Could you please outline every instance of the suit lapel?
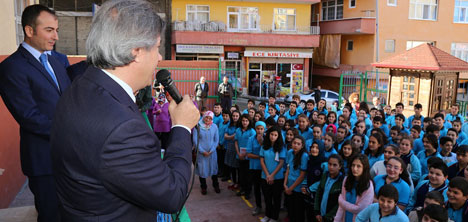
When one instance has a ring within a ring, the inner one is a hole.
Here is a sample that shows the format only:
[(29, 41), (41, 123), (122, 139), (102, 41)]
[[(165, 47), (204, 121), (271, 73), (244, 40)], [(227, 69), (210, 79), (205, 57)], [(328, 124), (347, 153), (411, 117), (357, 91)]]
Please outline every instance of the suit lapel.
[(28, 62), (31, 65), (39, 71), (49, 82), (49, 83), (53, 85), (53, 86), (57, 91), (60, 95), (60, 91), (58, 88), (56, 84), (50, 75), (47, 71), (37, 59), (33, 57), (31, 53), (29, 53), (26, 49), (21, 46), (20, 46), (18, 50), (20, 51), (23, 56)]
[(70, 80), (62, 63), (59, 62), (56, 57), (52, 56), (48, 56), (48, 58), (49, 62), (53, 69), (58, 82), (60, 87), (60, 92), (64, 92), (66, 88), (70, 85)]
[(116, 82), (101, 70), (91, 65), (87, 69), (83, 75), (83, 77), (101, 86), (106, 90), (117, 100), (121, 103), (126, 105), (135, 112), (139, 112), (138, 106), (133, 101), (122, 87)]

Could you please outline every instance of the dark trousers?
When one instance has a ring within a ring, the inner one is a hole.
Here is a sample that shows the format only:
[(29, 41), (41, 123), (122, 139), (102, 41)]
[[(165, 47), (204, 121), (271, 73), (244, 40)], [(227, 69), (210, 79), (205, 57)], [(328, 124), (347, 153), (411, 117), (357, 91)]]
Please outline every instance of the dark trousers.
[(227, 177), (230, 177), (231, 178), (233, 183), (236, 184), (238, 184), (238, 173), (237, 175), (238, 168), (230, 167), (226, 165), (225, 166), (227, 169), (227, 173), (228, 171)]
[(222, 96), (220, 96), (221, 98), (221, 106), (223, 110), (230, 110), (230, 109), (232, 105), (232, 101), (231, 97), (227, 96), (220, 95)]
[(249, 178), (249, 160), (239, 160), (239, 166), (240, 164), (239, 171), (239, 182), (241, 189), (241, 190), (245, 192), (245, 195), (250, 195), (251, 190), (251, 186)]
[(305, 218), (305, 205), (304, 196), (302, 193), (293, 191), (291, 195), (288, 195), (288, 208), (287, 206), (289, 220), (292, 222), (304, 222)]
[(305, 205), (305, 209), (306, 217), (308, 222), (316, 222), (316, 214), (314, 211), (314, 205), (315, 197), (315, 193), (311, 193), (313, 194), (308, 194), (308, 195), (304, 197)]
[(161, 148), (163, 149), (167, 149), (168, 146), (167, 145), (169, 139), (170, 133), (171, 132), (155, 132), (155, 133), (158, 137), (158, 138), (161, 142)]
[(56, 191), (54, 179), (52, 175), (47, 175), (43, 176), (34, 176), (28, 177), (29, 183), (29, 187), (34, 196), (35, 207), (38, 213), (38, 222), (55, 222), (60, 221), (59, 213), (58, 209), (59, 205), (58, 199)]
[[(213, 175), (211, 176), (212, 182), (212, 184), (214, 188), (219, 188), (218, 178), (217, 175)], [(206, 179), (201, 177), (199, 177), (200, 184), (202, 189), (206, 189), (207, 187)]]
[(256, 170), (250, 169), (250, 179), (252, 186), (253, 184), (253, 189), (255, 197), (256, 206), (260, 208), (262, 208), (261, 188), (262, 179), (261, 178), (261, 170)]
[(262, 191), (264, 196), (266, 208), (265, 212), (265, 216), (275, 220), (278, 220), (280, 208), (281, 201), (281, 197), (283, 185), (283, 179), (276, 180), (275, 179), (273, 185), (267, 184), (266, 179), (262, 179)]
[(225, 154), (226, 150), (224, 149), (222, 145), (218, 145), (217, 153), (218, 171), (218, 176), (223, 177), (225, 177), (229, 174), (226, 172), (226, 168), (224, 162)]

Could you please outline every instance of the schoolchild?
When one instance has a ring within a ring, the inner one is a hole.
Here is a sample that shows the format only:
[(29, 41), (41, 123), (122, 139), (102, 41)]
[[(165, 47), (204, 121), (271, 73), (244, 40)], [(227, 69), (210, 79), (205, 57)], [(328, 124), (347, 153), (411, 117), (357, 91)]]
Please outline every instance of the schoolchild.
[(401, 127), (397, 126), (392, 126), (390, 130), (390, 138), (388, 138), (388, 144), (393, 144), (398, 145), (399, 143), (398, 138), (399, 140), (398, 136), (401, 131)]
[(279, 116), (277, 114), (277, 109), (273, 106), (272, 106), (268, 107), (268, 109), (269, 119), (270, 117), (272, 118), (276, 121), (275, 122), (277, 121)]
[(368, 157), (370, 166), (371, 168), (374, 164), (376, 162), (384, 159), (383, 154), (383, 148), (385, 144), (382, 142), (384, 142), (383, 137), (381, 134), (375, 133), (370, 136), (369, 141), (368, 150), (367, 148), (364, 152)]
[(264, 121), (265, 120), (264, 117), (263, 113), (259, 112), (261, 111), (256, 111), (254, 118), (254, 122), (260, 121)]
[(328, 125), (332, 124), (336, 126), (337, 127), (338, 127), (337, 122), (337, 114), (335, 112), (331, 111), (330, 111), (327, 116), (327, 123)]
[(306, 114), (308, 118), (310, 118), (315, 107), (315, 101), (311, 99), (310, 99), (306, 101), (306, 111), (305, 109), (304, 114)]
[(213, 123), (215, 123), (219, 129), (220, 124), (223, 122), (222, 111), (221, 103), (215, 103), (214, 106), (213, 111), (214, 115), (213, 119)]
[(312, 139), (313, 137), (313, 131), (309, 126), (309, 120), (305, 114), (300, 114), (297, 118), (298, 125), (297, 128), (299, 130), (299, 134), (306, 140)]
[(313, 142), (317, 142), (318, 143), (321, 150), (322, 151), (324, 147), (324, 142), (322, 134), (322, 127), (320, 126), (313, 126), (312, 129), (313, 138), (308, 140), (306, 140), (306, 146), (310, 146)]
[(255, 113), (258, 111), (254, 108), (250, 108), (248, 111), (249, 118), (252, 120), (254, 120), (255, 116)]
[(448, 211), (442, 206), (435, 204), (429, 204), (428, 206), (424, 208), (423, 214), (424, 214), (421, 220), (423, 222), (448, 222)]
[(316, 121), (315, 125), (319, 125), (323, 126), (322, 128), (322, 132), (325, 132), (326, 130), (326, 121), (327, 115), (326, 115), (323, 113), (319, 113), (317, 117), (317, 121)]
[[(344, 140), (348, 140), (351, 139), (352, 133), (352, 126), (350, 121), (346, 120), (342, 122), (340, 126), (343, 127), (345, 127), (347, 131), (345, 136), (344, 139)], [(354, 123), (355, 125), (357, 121), (355, 121)]]
[(242, 114), (249, 114), (249, 110), (252, 108), (255, 108), (255, 101), (251, 99), (249, 99), (247, 104), (247, 108), (243, 110)]
[(418, 153), (417, 156), (420, 161), (421, 167), (421, 175), (424, 175), (429, 173), (428, 169), (427, 160), (431, 157), (437, 157), (442, 159), (442, 156), (437, 152), (438, 144), (438, 140), (437, 136), (431, 133), (427, 133), (429, 134), (425, 134), (423, 138), (424, 150)]
[[(435, 134), (438, 140), (440, 133), (439, 127), (433, 124), (428, 124), (424, 126), (425, 129), (426, 127), (424, 135), (419, 139), (416, 139), (414, 142), (414, 148), (415, 154), (419, 154), (419, 152), (424, 151), (424, 147), (423, 140), (425, 134), (431, 134), (429, 133)], [(429, 119), (429, 116), (428, 118), (425, 119)]]
[(405, 128), (404, 124), (405, 120), (405, 116), (402, 114), (396, 114), (394, 118), (395, 126), (401, 127), (400, 128), (400, 132), (403, 132), (408, 134), (409, 136), (410, 132), (409, 130)]
[[(335, 135), (331, 134), (332, 133), (328, 133), (323, 137), (324, 149), (325, 150), (323, 150), (325, 158), (327, 158), (327, 159), (333, 154), (338, 154), (337, 150), (334, 147), (335, 142), (336, 138)], [(314, 127), (317, 128), (319, 127)]]
[(378, 116), (374, 117), (372, 126), (370, 127), (372, 128), (367, 129), (366, 136), (368, 136), (368, 138), (371, 134), (371, 131), (375, 128), (381, 128), (382, 124), (382, 117)]
[(269, 117), (264, 121), (267, 127), (266, 128), (268, 129), (272, 127), (277, 126), (277, 121), (276, 123), (275, 119), (271, 116)]
[(268, 114), (269, 115), (266, 109), (266, 103), (264, 102), (260, 102), (258, 106), (258, 111), (262, 114), (264, 119), (268, 118)]
[(335, 222), (353, 222), (358, 213), (365, 209), (368, 205), (372, 204), (374, 197), (374, 191), (373, 182), (370, 177), (368, 160), (366, 156), (362, 154), (357, 154), (350, 160), (350, 164), (348, 172), (348, 176), (344, 179), (342, 188), (341, 193), (338, 200), (339, 206), (337, 213), (334, 219)]
[(337, 128), (336, 127), (334, 124), (329, 124), (326, 129), (325, 133), (332, 133), (336, 135)]
[(421, 115), (422, 109), (422, 105), (418, 103), (414, 105), (414, 115), (410, 116), (405, 122), (406, 124), (405, 123), (406, 128), (411, 129), (413, 125), (413, 120), (416, 118), (423, 122), (424, 118), (425, 117)]
[[(440, 145), (441, 149), (440, 154), (442, 157), (442, 159), (447, 166), (449, 166), (457, 162), (456, 154), (452, 152), (453, 146), (453, 141), (451, 137), (445, 136), (446, 137), (441, 137), (439, 141), (440, 141)], [(453, 134), (456, 134), (456, 132), (451, 130), (446, 134), (453, 136)]]
[(399, 193), (398, 205), (401, 210), (405, 210), (408, 205), (411, 191), (410, 186), (411, 183), (408, 172), (406, 170), (406, 165), (401, 158), (397, 157), (392, 157), (386, 162), (386, 167), (387, 175), (380, 175), (375, 177), (374, 180), (375, 189), (375, 193), (379, 194), (379, 189), (385, 184), (391, 184), (396, 187)]
[(304, 112), (304, 111), (302, 107), (300, 106), (299, 106), (301, 99), (299, 95), (295, 94), (294, 94), (292, 98), (295, 103), (296, 101), (297, 106), (296, 106), (297, 108), (296, 109), (299, 115), (300, 114)]
[(319, 143), (313, 142), (309, 149), (309, 155), (307, 167), (307, 176), (306, 178), (307, 186), (300, 189), (305, 196), (306, 208), (307, 221), (314, 221), (315, 219), (314, 211), (314, 207), (316, 192), (322, 176), (323, 172), (326, 167), (327, 163), (327, 159), (324, 157), (323, 152), (320, 152)]
[(280, 128), (274, 127), (267, 130), (263, 145), (260, 151), (260, 162), (262, 169), (262, 190), (266, 207), (265, 210), (265, 217), (263, 217), (262, 222), (275, 222), (278, 220), (281, 201), (282, 187), (283, 189), (284, 171), (283, 165), (286, 157), (286, 151), (280, 132), (281, 134)]
[(227, 110), (223, 110), (222, 117), (223, 115), (223, 121), (220, 125), (218, 131), (219, 129), (219, 149), (217, 150), (218, 160), (218, 168), (220, 172), (222, 177), (221, 181), (227, 181), (229, 178), (229, 174), (230, 174), (228, 166), (225, 166), (225, 160), (224, 160), (226, 153), (226, 148), (228, 148), (224, 146), (225, 142), (225, 133), (230, 123), (230, 112)]
[(297, 110), (298, 105), (297, 103), (293, 101), (289, 106), (289, 111), (288, 111), (283, 115), (289, 120), (296, 120), (296, 119), (299, 115), (300, 114)]
[(252, 136), (249, 141), (247, 148), (247, 156), (250, 160), (249, 165), (249, 171), (251, 184), (253, 185), (256, 207), (252, 212), (252, 215), (255, 216), (262, 212), (261, 186), (261, 176), (260, 153), (260, 149), (263, 144), (264, 137), (264, 133), (266, 126), (265, 122), (259, 121), (255, 123), (255, 127), (256, 135)]
[(325, 99), (321, 99), (318, 103), (316, 108), (314, 109), (316, 110), (320, 113), (322, 113), (326, 115), (328, 114), (328, 111), (326, 107), (326, 101)]
[(457, 103), (453, 104), (452, 104), (451, 108), (450, 113), (446, 114), (445, 119), (446, 122), (450, 122), (453, 126), (453, 121), (457, 119), (458, 118), (461, 122), (462, 125), (464, 122), (464, 118), (459, 112), (459, 104)]
[(332, 154), (328, 159), (328, 172), (324, 173), (320, 181), (316, 194), (314, 209), (316, 216), (316, 220), (320, 222), (328, 222), (333, 221), (338, 209), (338, 198), (341, 193), (342, 183), (344, 178), (343, 167), (343, 161), (338, 154)]
[(353, 130), (353, 135), (352, 137), (357, 134), (357, 135), (361, 135), (364, 137), (362, 143), (363, 143), (362, 147), (364, 148), (361, 150), (367, 149), (369, 140), (368, 136), (366, 136), (367, 130), (368, 130), (364, 121), (360, 120), (358, 121), (357, 121)]
[(424, 180), (418, 183), (413, 193), (408, 206), (408, 212), (416, 208), (424, 206), (425, 195), (429, 192), (434, 190), (439, 192), (443, 195), (445, 200), (447, 199), (446, 193), (448, 187), (448, 183), (446, 182), (448, 177), (447, 172), (447, 165), (442, 162), (436, 162), (430, 166), (429, 170), (429, 174), (428, 176), (429, 180)]
[(280, 106), (279, 112), (280, 117), (282, 114), (283, 116), (286, 111), (286, 103), (282, 101), (282, 102), (279, 103), (279, 108)]
[(464, 177), (464, 170), (467, 166), (468, 168), (468, 145), (461, 145), (458, 149), (456, 154), (457, 156), (457, 163), (451, 165), (448, 169), (448, 179), (450, 180), (455, 177), (458, 176)]
[(394, 156), (400, 156), (400, 150), (398, 146), (391, 144), (392, 145), (387, 145), (384, 149), (384, 160), (377, 161), (370, 170), (371, 179), (372, 178), (376, 177), (374, 176), (382, 175), (386, 175), (386, 164), (389, 159)]
[(351, 145), (353, 148), (354, 149), (358, 150), (359, 153), (364, 153), (364, 150), (368, 147), (364, 147), (365, 145), (365, 140), (366, 136), (361, 134), (354, 134), (351, 138)]
[(417, 139), (422, 138), (420, 137), (421, 133), (421, 126), (417, 125), (413, 125), (411, 129), (410, 130), (410, 135), (412, 138), (414, 142)]
[(364, 121), (365, 125), (365, 126), (368, 130), (372, 125), (372, 122), (369, 117), (368, 111), (363, 107), (360, 107), (359, 111), (358, 112), (358, 116), (357, 121)]
[[(456, 144), (458, 145), (465, 144), (463, 143), (468, 137), (462, 130), (461, 131), (462, 125), (461, 120), (457, 118), (458, 119), (453, 120), (452, 123), (452, 127), (455, 131), (456, 130), (458, 136), (457, 139)], [(456, 149), (454, 149), (453, 153), (454, 152), (456, 152)], [(468, 144), (468, 141), (466, 141), (467, 142)], [(455, 146), (453, 147), (456, 148)]]
[(395, 118), (397, 114), (403, 114), (404, 107), (403, 103), (400, 102), (395, 105), (395, 109), (391, 111), (395, 112), (391, 114), (393, 115), (387, 120), (387, 122), (389, 126), (390, 129), (393, 126), (395, 126)]
[(379, 126), (378, 128), (382, 129), (387, 137), (389, 137), (390, 133), (390, 131), (387, 123), (385, 118), (385, 114), (383, 110), (378, 110), (377, 114), (376, 112), (376, 117), (378, 116), (382, 118), (381, 124), (380, 128)]
[(367, 207), (356, 216), (355, 222), (396, 222), (394, 221), (403, 222), (409, 222), (409, 220), (405, 213), (400, 209), (397, 205), (399, 199), (399, 191), (395, 187), (390, 184), (387, 184), (382, 186), (378, 193), (377, 198), (378, 199), (377, 203), (372, 204)]
[(337, 130), (336, 137), (334, 141), (335, 141), (335, 145), (334, 146), (336, 150), (340, 150), (342, 145), (344, 142), (346, 137), (348, 137), (349, 133), (349, 131), (344, 126), (340, 126)]
[[(412, 126), (417, 126), (422, 127), (423, 123), (419, 117), (415, 117), (415, 119), (414, 117), (411, 123)], [(409, 129), (411, 129), (410, 127)]]
[(305, 148), (305, 139), (301, 136), (296, 136), (293, 140), (292, 145), (292, 149), (288, 151), (286, 160), (287, 164), (287, 169), (285, 174), (284, 189), (285, 194), (289, 196), (287, 205), (289, 221), (293, 222), (303, 222), (305, 219), (305, 207), (304, 196), (302, 193), (301, 188), (306, 185), (304, 180), (306, 176), (307, 171), (308, 155)]
[(290, 150), (292, 147), (292, 142), (294, 138), (295, 137), (299, 135), (300, 135), (298, 130), (295, 128), (289, 128), (287, 131), (286, 136), (284, 141), (286, 149), (287, 149), (286, 151)]
[(282, 128), (282, 134), (284, 131), (283, 132), (284, 128), (286, 122), (286, 118), (283, 116), (279, 116), (277, 121), (277, 125), (281, 130)]
[(468, 222), (468, 181), (464, 178), (460, 177), (456, 177), (450, 180), (448, 189), (447, 193), (448, 201), (446, 205), (448, 212), (449, 219), (455, 222)]
[(273, 95), (269, 95), (268, 100), (268, 104), (266, 104), (266, 110), (269, 110), (269, 107), (273, 107), (278, 113), (280, 109), (280, 108), (278, 104), (276, 104), (276, 97)]
[(248, 117), (248, 114), (243, 114), (240, 119), (240, 124), (236, 131), (235, 136), (235, 146), (237, 154), (239, 161), (239, 183), (241, 188), (240, 192), (236, 192), (238, 196), (244, 195), (246, 199), (249, 199), (251, 190), (251, 187), (249, 183), (249, 160), (247, 157), (247, 146), (250, 138), (256, 134), (255, 130), (252, 128), (252, 124)]
[(413, 145), (414, 143), (412, 137), (406, 135), (402, 137), (399, 144), (400, 150), (401, 155), (400, 156), (407, 166), (407, 170), (410, 175), (413, 182), (413, 184), (417, 184), (420, 179), (422, 175), (421, 168), (421, 164), (419, 160), (413, 151)]
[(224, 138), (224, 146), (226, 147), (225, 162), (224, 162), (228, 170), (228, 177), (231, 177), (233, 183), (227, 188), (233, 190), (238, 190), (238, 175), (239, 161), (237, 157), (237, 154), (235, 146), (235, 135), (237, 128), (239, 124), (240, 115), (239, 111), (235, 111), (231, 114), (229, 126), (225, 129)]
[(443, 136), (446, 136), (447, 130), (452, 127), (452, 124), (449, 122), (445, 122), (444, 119), (444, 114), (442, 113), (436, 113), (434, 116), (435, 123), (439, 128), (440, 133), (439, 138)]
[[(444, 196), (439, 192), (434, 190), (429, 192), (425, 195), (424, 206), (413, 209), (408, 215), (410, 222), (421, 222), (424, 215), (424, 209), (428, 207), (430, 205), (439, 205), (440, 207), (446, 209), (444, 208), (445, 204)], [(445, 221), (447, 221), (448, 217), (447, 211), (445, 210)], [(429, 208), (432, 209), (434, 208)], [(441, 213), (440, 211), (439, 214)]]
[(347, 140), (343, 143), (342, 148), (342, 149), (338, 151), (338, 154), (342, 157), (343, 161), (343, 166), (346, 174), (348, 174), (348, 167), (350, 163), (351, 165), (351, 157), (352, 159), (354, 155), (356, 155), (360, 153), (360, 150), (356, 148), (353, 148), (351, 140)]

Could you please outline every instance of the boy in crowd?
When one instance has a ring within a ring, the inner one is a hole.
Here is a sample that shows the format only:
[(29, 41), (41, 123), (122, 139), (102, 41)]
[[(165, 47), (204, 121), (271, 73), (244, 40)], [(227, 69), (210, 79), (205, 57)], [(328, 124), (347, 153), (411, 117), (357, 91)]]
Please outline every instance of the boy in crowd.
[(315, 101), (311, 99), (309, 99), (308, 101), (307, 99), (306, 106), (306, 111), (303, 113), (306, 114), (309, 119), (310, 119), (313, 112), (315, 108)]
[(253, 108), (255, 108), (255, 101), (251, 99), (249, 99), (247, 104), (247, 108), (243, 110), (242, 114), (248, 114), (250, 109)]
[(403, 132), (409, 135), (410, 133), (410, 131), (404, 127), (405, 117), (403, 114), (396, 114), (394, 118), (395, 127), (396, 126), (400, 127), (400, 132)]
[(453, 121), (457, 119), (461, 120), (461, 124), (463, 124), (464, 120), (463, 116), (457, 112), (459, 112), (459, 105), (460, 104), (456, 103), (451, 106), (451, 110), (449, 114), (446, 114), (445, 118), (446, 122), (449, 122), (453, 124)]
[(419, 183), (414, 190), (409, 205), (408, 210), (411, 210), (415, 208), (421, 207), (424, 205), (426, 194), (430, 191), (434, 190), (440, 192), (444, 197), (444, 199), (447, 199), (446, 195), (447, 189), (447, 185), (446, 181), (448, 177), (448, 172), (447, 165), (442, 162), (436, 162), (429, 166), (429, 172), (428, 176), (429, 180), (424, 180)]
[(216, 103), (214, 104), (213, 113), (214, 113), (213, 122), (213, 124), (214, 122), (217, 126), (219, 130), (219, 127), (223, 121), (222, 110), (221, 103)]
[(284, 102), (280, 102), (279, 105), (279, 109), (280, 107), (279, 112), (279, 116), (284, 115), (284, 114), (286, 111), (286, 103)]
[(450, 180), (455, 177), (458, 176), (464, 177), (464, 169), (467, 167), (468, 163), (468, 145), (460, 145), (458, 149), (456, 154), (457, 158), (457, 163), (451, 165), (448, 169), (448, 179)]
[(424, 208), (424, 214), (421, 221), (424, 222), (448, 222), (448, 213), (446, 209), (442, 206), (435, 204), (431, 204)]
[(289, 106), (289, 111), (286, 112), (284, 116), (285, 116), (287, 120), (291, 120), (289, 119), (296, 121), (296, 120), (300, 113), (299, 112), (297, 109), (298, 103), (297, 104), (294, 100)]
[(386, 184), (379, 190), (378, 195), (378, 202), (370, 205), (362, 211), (356, 216), (355, 222), (392, 222), (396, 221), (401, 222), (409, 222), (409, 220), (405, 213), (397, 207), (399, 196), (398, 190), (394, 186), (390, 184)]
[(392, 128), (390, 127), (395, 126), (395, 118), (397, 114), (401, 114), (403, 115), (404, 106), (403, 103), (400, 102), (396, 104), (395, 113), (391, 115), (393, 116), (391, 117), (387, 120), (388, 125), (389, 123), (389, 128)]
[(460, 177), (456, 177), (450, 180), (448, 189), (447, 193), (448, 201), (446, 206), (448, 213), (449, 219), (455, 222), (468, 222), (468, 208), (467, 210), (468, 204), (468, 181), (464, 178)]
[[(430, 219), (438, 221), (442, 221), (446, 222), (448, 219), (448, 215), (446, 209), (444, 208), (445, 204), (445, 201), (443, 196), (440, 192), (436, 191), (431, 191), (426, 194), (424, 202), (424, 208), (422, 207), (417, 208), (410, 212), (408, 216), (411, 222), (412, 221), (422, 221), (422, 219), (424, 215), (428, 215)], [(431, 214), (427, 214), (427, 210), (431, 209), (439, 215), (439, 217), (436, 217)], [(433, 205), (439, 206), (437, 209), (432, 206)], [(427, 216), (425, 221), (430, 222), (428, 221), (427, 220)], [(445, 218), (445, 220), (441, 220), (441, 219)], [(439, 209), (443, 209), (442, 211)]]
[[(468, 137), (461, 129), (462, 127), (462, 123), (460, 119), (456, 118), (456, 119), (452, 121), (452, 128), (456, 130), (458, 135), (457, 142), (457, 144), (461, 145)], [(456, 150), (452, 151), (455, 152), (456, 152)], [(466, 142), (468, 142), (467, 140)]]
[[(445, 124), (444, 118), (444, 114), (439, 112), (440, 113), (435, 114), (434, 117), (435, 125), (439, 127), (439, 129), (440, 133), (439, 138), (447, 135), (447, 129), (452, 127), (451, 124), (452, 123)], [(450, 126), (447, 125), (450, 124)]]
[(297, 104), (296, 109), (299, 114), (300, 114), (304, 112), (302, 107), (300, 106), (299, 105), (301, 100), (299, 95), (295, 94), (294, 94), (292, 98), (295, 103), (296, 101), (296, 106)]
[(417, 118), (422, 121), (421, 122), (425, 119), (424, 118), (421, 114), (422, 110), (422, 105), (418, 103), (414, 105), (414, 112), (415, 114), (409, 117), (408, 118), (405, 123), (406, 128), (411, 129), (413, 125), (412, 123), (415, 118)]
[(421, 126), (417, 125), (413, 125), (410, 131), (410, 134), (414, 141), (415, 140), (421, 138), (420, 136), (421, 132)]
[(276, 110), (280, 110), (280, 108), (278, 104), (276, 104), (276, 100), (275, 96), (271, 95), (270, 95), (268, 100), (268, 104), (266, 106), (266, 110), (268, 110), (270, 106), (271, 107), (272, 107), (276, 109)]
[(270, 116), (269, 115), (267, 111), (265, 113), (266, 107), (266, 106), (265, 102), (260, 102), (258, 107), (258, 111), (264, 116), (264, 119), (266, 119)]
[[(442, 157), (442, 159), (447, 166), (449, 166), (457, 162), (456, 154), (454, 153), (452, 153), (453, 144), (453, 140), (451, 137), (447, 136), (440, 138), (440, 145), (441, 149), (440, 154)], [(456, 133), (452, 128), (448, 131), (448, 135), (452, 136)]]
[(390, 133), (390, 138), (388, 138), (388, 144), (392, 144), (397, 145), (399, 144), (398, 135), (400, 134), (401, 130), (402, 129), (398, 126), (393, 126), (392, 128), (391, 126)]

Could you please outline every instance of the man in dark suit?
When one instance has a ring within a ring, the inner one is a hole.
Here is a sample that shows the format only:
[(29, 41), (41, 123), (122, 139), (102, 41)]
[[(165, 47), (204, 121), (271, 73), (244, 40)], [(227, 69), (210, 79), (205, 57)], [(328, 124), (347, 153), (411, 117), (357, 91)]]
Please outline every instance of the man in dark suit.
[[(58, 196), (61, 203), (60, 209), (61, 217), (66, 222), (81, 221), (156, 221), (156, 211), (174, 213), (181, 208), (187, 195), (191, 172), (191, 152), (192, 146), (190, 129), (196, 125), (199, 119), (199, 112), (187, 94), (179, 105), (172, 101), (169, 108), (173, 125), (169, 137), (167, 147), (161, 147), (160, 142), (145, 121), (135, 102), (135, 92), (151, 84), (154, 71), (162, 57), (159, 53), (160, 37), (164, 24), (151, 3), (139, 0), (109, 0), (104, 3), (94, 17), (87, 41), (87, 59), (89, 66), (84, 74), (74, 80), (73, 84), (61, 98), (58, 104), (51, 132), (52, 157)], [(161, 148), (166, 148), (164, 159), (161, 159)]]
[(0, 93), (7, 107), (20, 126), (20, 153), (22, 170), (29, 180), (29, 186), (35, 198), (35, 206), (38, 212), (38, 221), (57, 221), (58, 211), (58, 205), (53, 176), (49, 142), (51, 123), (59, 97), (71, 84), (63, 65), (53, 56), (49, 56), (46, 52), (52, 49), (58, 37), (57, 31), (58, 23), (55, 12), (42, 5), (33, 5), (25, 8), (22, 17), (22, 25), (25, 36), (24, 41), (15, 52), (0, 64)]

